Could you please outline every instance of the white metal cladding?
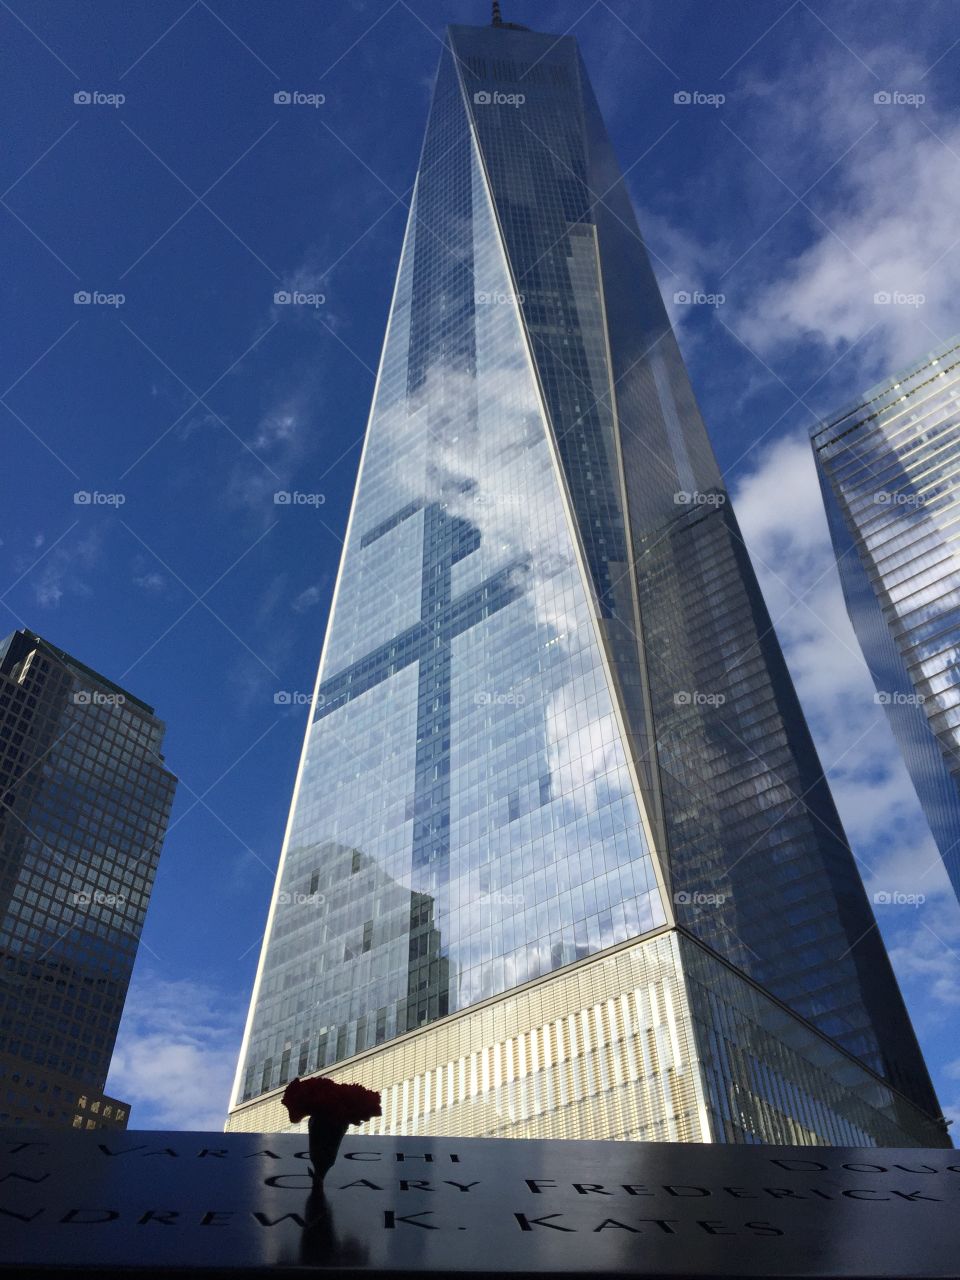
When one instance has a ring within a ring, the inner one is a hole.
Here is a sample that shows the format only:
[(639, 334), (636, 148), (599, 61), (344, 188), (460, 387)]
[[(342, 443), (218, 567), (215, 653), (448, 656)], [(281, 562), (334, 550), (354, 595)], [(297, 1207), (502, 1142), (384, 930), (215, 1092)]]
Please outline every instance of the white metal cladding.
[[(328, 1075), (381, 1090), (383, 1116), (359, 1127), (369, 1134), (531, 1137), (584, 1137), (674, 1141), (710, 1141), (699, 1071), (694, 1064), (690, 1017), (680, 974), (675, 936), (659, 935), (531, 986), (512, 997), (466, 1013), (337, 1067)], [(231, 1113), (229, 1130), (262, 1131), (304, 1128), (289, 1124), (278, 1092)]]

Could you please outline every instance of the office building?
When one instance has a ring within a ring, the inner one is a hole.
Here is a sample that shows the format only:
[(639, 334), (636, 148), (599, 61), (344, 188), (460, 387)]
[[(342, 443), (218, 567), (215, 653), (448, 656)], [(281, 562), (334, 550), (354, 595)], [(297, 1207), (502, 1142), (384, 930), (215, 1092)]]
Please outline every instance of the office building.
[(0, 1127), (126, 1127), (130, 1105), (104, 1095), (104, 1087), (174, 794), (175, 779), (162, 762), (163, 725), (146, 704), (32, 632), (18, 630), (0, 644)]
[(268, 1132), (288, 1124), (279, 1098), (288, 1079), (319, 1072), (382, 1090), (383, 1114), (369, 1132), (747, 1142), (932, 1145), (946, 1142), (935, 1096), (743, 543), (575, 41), (506, 24), (497, 15), (491, 28), (450, 27), (440, 61), (352, 509), (227, 1126)]

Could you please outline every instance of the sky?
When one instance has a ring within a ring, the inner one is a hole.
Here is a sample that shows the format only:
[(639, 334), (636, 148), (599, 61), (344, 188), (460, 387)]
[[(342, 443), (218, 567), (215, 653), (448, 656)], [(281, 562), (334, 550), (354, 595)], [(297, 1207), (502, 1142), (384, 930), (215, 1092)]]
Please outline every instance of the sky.
[[(8, 129), (0, 179), (0, 219), (7, 263), (0, 364), (0, 633), (26, 625), (155, 706), (167, 725), (166, 760), (180, 782), (107, 1089), (132, 1103), (131, 1127), (222, 1129), (305, 725), (351, 497), (444, 24), (488, 22), (484, 0), (350, 2), (222, 0), (0, 0), (1, 102)], [(844, 612), (808, 443), (810, 426), (960, 331), (960, 50), (953, 3), (801, 0), (674, 0), (670, 7), (627, 0), (504, 1), (506, 19), (578, 37), (755, 564), (868, 891), (923, 898), (876, 911), (946, 1114), (960, 1116), (960, 915)], [(273, 503), (282, 490), (323, 494), (314, 505)], [(304, 305), (276, 304), (276, 292), (312, 295)]]

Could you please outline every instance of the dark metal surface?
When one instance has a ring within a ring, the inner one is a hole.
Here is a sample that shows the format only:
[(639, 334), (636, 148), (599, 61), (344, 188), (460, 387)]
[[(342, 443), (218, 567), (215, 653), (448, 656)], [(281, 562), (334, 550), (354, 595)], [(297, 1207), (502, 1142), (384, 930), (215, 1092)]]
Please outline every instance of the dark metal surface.
[(957, 1277), (960, 1273), (960, 1154), (942, 1150), (868, 1150), (435, 1138), (346, 1137), (322, 1195), (311, 1191), (305, 1135), (129, 1132), (125, 1134), (6, 1132), (0, 1140), (0, 1269), (19, 1275), (98, 1274), (140, 1269), (143, 1277), (186, 1271), (203, 1277), (243, 1271), (245, 1279), (279, 1268), (318, 1267), (333, 1275), (382, 1275), (397, 1272), (583, 1276), (612, 1274), (649, 1277)]

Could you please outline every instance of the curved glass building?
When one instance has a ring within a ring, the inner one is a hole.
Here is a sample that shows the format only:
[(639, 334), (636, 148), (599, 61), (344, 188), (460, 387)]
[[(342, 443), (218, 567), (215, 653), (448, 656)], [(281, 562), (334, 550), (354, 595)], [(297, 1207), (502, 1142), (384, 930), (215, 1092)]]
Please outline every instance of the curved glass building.
[(933, 352), (926, 360), (869, 391), (861, 401), (814, 431), (813, 446), (848, 611), (877, 690), (877, 701), (884, 707), (955, 891), (960, 895), (960, 500), (960, 345), (956, 339)]

